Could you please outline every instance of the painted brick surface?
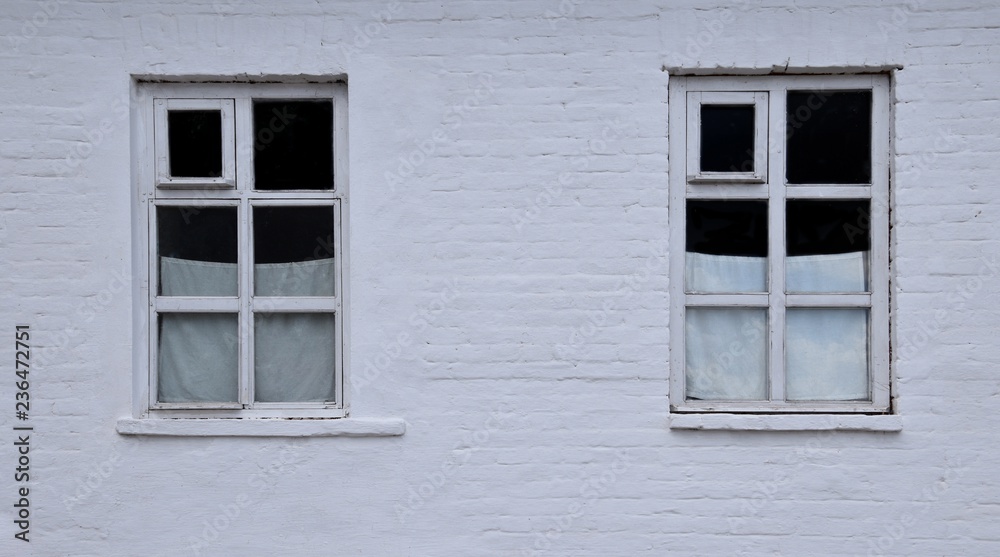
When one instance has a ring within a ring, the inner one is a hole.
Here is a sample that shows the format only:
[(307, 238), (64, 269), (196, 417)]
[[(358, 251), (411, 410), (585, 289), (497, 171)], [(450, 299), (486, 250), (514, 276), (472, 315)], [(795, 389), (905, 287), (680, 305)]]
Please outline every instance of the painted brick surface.
[[(998, 555), (1000, 396), (996, 331), (1000, 313), (1000, 197), (995, 191), (1000, 155), (1000, 7), (989, 1), (654, 1), (613, 3), (584, 0), (451, 2), (3, 1), (0, 17), (0, 332), (8, 336), (19, 322), (33, 327), (31, 543), (13, 539), (13, 346), (6, 345), (0, 365), (0, 429), (3, 433), (0, 554), (105, 556), (352, 555), (394, 556), (661, 555)], [(667, 429), (668, 325), (667, 138), (668, 67), (747, 70), (899, 67), (893, 82), (892, 289), (893, 373), (903, 432), (694, 432)], [(394, 438), (156, 438), (119, 436), (115, 421), (131, 415), (133, 333), (135, 298), (129, 113), (131, 76), (237, 76), (242, 75), (346, 75), (350, 82), (351, 416), (405, 418), (408, 432)]]

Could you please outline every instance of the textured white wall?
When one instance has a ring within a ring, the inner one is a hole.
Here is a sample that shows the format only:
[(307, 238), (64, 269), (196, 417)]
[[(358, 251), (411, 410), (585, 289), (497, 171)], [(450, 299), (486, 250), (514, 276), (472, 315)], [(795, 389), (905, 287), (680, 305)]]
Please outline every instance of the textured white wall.
[[(0, 360), (0, 503), (5, 509), (0, 554), (113, 556), (236, 555), (508, 556), (535, 555), (1000, 555), (1000, 486), (997, 481), (1000, 406), (995, 329), (1000, 311), (1000, 196), (995, 191), (1000, 149), (1000, 8), (987, 1), (953, 0), (898, 2), (811, 0), (789, 4), (770, 0), (621, 2), (558, 0), (459, 2), (43, 2), (3, 0), (0, 14), (0, 334), (12, 336), (15, 323), (29, 323), (33, 330), (31, 543), (14, 540), (13, 342)], [(893, 361), (903, 433), (696, 432), (667, 429), (667, 81), (664, 66), (758, 68), (846, 68), (903, 65), (894, 82)], [(352, 358), (352, 415), (405, 417), (407, 434), (391, 438), (151, 438), (118, 436), (115, 421), (131, 413), (132, 325), (129, 94), (131, 75), (348, 75), (350, 87)]]

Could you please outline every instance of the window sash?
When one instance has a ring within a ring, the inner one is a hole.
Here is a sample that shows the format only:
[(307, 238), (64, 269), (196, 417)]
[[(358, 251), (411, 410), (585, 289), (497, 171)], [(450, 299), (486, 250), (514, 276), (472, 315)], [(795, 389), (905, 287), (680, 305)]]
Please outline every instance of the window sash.
[[(759, 91), (747, 92), (714, 92), (692, 91), (686, 95), (687, 119), (687, 179), (689, 183), (766, 183), (768, 160), (767, 153), (768, 93)], [(752, 105), (754, 109), (754, 170), (749, 172), (719, 172), (705, 171), (701, 169), (700, 150), (702, 127), (700, 116), (700, 108), (704, 105)]]
[[(239, 297), (151, 296), (149, 316), (149, 408), (154, 409), (238, 409), (242, 410), (284, 408), (312, 409), (319, 408), (344, 408), (344, 364), (342, 282), (343, 262), (341, 210), (340, 200), (295, 200), (265, 199), (258, 204), (248, 200), (239, 203), (241, 222), (247, 223), (252, 206), (332, 206), (334, 214), (333, 255), (335, 270), (334, 296), (253, 296), (253, 270), (250, 265), (252, 249), (249, 225), (239, 227), (237, 274), (239, 281)], [(314, 402), (264, 403), (254, 401), (254, 315), (260, 313), (332, 313), (335, 320), (335, 387), (336, 399), (334, 403)], [(240, 340), (238, 404), (201, 402), (167, 403), (158, 400), (159, 316), (164, 313), (235, 313), (238, 317), (238, 335)], [(150, 257), (148, 271), (150, 292), (157, 293), (159, 276), (158, 269), (156, 210), (158, 203), (150, 203), (148, 210)], [(216, 206), (225, 204), (205, 199), (191, 200), (193, 206)], [(166, 206), (186, 206), (188, 201), (172, 200)]]
[[(670, 160), (688, 164), (688, 169), (671, 167), (669, 207), (671, 244), (679, 247), (670, 251), (671, 332), (670, 355), (670, 404), (673, 412), (819, 413), (828, 412), (880, 413), (890, 411), (889, 330), (888, 183), (889, 118), (888, 76), (881, 75), (832, 76), (672, 77), (669, 89), (669, 112)], [(821, 184), (789, 185), (785, 183), (785, 106), (788, 89), (872, 90), (872, 184), (862, 185)], [(870, 291), (866, 293), (785, 294), (786, 199), (870, 199)], [(869, 310), (869, 374), (871, 401), (785, 401), (785, 309), (801, 307), (823, 307), (864, 308)], [(685, 292), (686, 201), (690, 199), (759, 199), (768, 201), (768, 293), (757, 294), (701, 294)], [(771, 400), (742, 402), (686, 400), (685, 325), (687, 307), (768, 307), (768, 354), (767, 375)], [(768, 171), (763, 183), (758, 184), (690, 179), (697, 176), (697, 166), (692, 167), (692, 152), (699, 144), (691, 138), (694, 99), (737, 93), (746, 95), (745, 91), (767, 92), (767, 136), (769, 140), (764, 152)]]
[[(343, 280), (346, 268), (345, 209), (347, 202), (347, 122), (346, 85), (342, 83), (310, 84), (137, 84), (137, 101), (133, 106), (133, 132), (148, 148), (138, 150), (148, 158), (135, 160), (135, 191), (139, 192), (138, 207), (146, 225), (137, 230), (136, 243), (147, 280), (141, 282), (140, 293), (149, 301), (141, 310), (142, 332), (148, 338), (136, 360), (137, 415), (146, 415), (152, 409), (157, 417), (193, 417), (192, 410), (199, 417), (339, 417), (347, 414), (346, 392), (348, 387), (344, 372), (348, 355), (345, 349), (346, 285)], [(253, 190), (253, 128), (251, 104), (255, 98), (280, 99), (332, 98), (334, 109), (333, 136), (335, 184), (333, 190)], [(256, 206), (329, 206), (334, 214), (333, 236), (334, 296), (252, 296), (253, 270), (250, 266), (252, 247), (252, 210)], [(238, 208), (238, 297), (158, 296), (158, 268), (156, 208), (160, 206), (229, 206)], [(183, 312), (236, 313), (239, 319), (239, 403), (208, 403), (202, 402), (158, 403), (158, 315)], [(329, 313), (334, 317), (335, 402), (253, 402), (253, 332), (255, 315), (267, 312), (296, 313)], [(225, 161), (235, 160), (234, 184), (222, 186), (210, 180), (164, 188), (157, 157), (166, 144), (166, 134), (156, 134), (156, 120), (166, 118), (166, 109), (156, 108), (156, 100), (164, 100), (163, 107), (194, 109), (222, 106), (231, 131), (224, 139), (224, 165), (230, 168)]]
[[(236, 169), (235, 144), (234, 102), (231, 98), (208, 99), (188, 99), (156, 98), (154, 102), (154, 146), (157, 188), (181, 188), (185, 189), (196, 188), (234, 188), (236, 183), (235, 173)], [(222, 116), (222, 176), (217, 178), (203, 177), (173, 177), (170, 172), (170, 159), (168, 135), (167, 114), (172, 110), (219, 110)]]

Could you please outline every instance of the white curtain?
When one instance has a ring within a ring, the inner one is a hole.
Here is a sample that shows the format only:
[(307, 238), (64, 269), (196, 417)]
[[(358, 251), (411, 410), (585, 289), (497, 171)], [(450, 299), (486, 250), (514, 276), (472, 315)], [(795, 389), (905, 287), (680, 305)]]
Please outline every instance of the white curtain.
[[(786, 311), (786, 395), (790, 400), (862, 400), (868, 398), (867, 308), (791, 308)], [(767, 315), (765, 309), (691, 307), (686, 310), (685, 339), (687, 397), (708, 400), (766, 400), (767, 338)], [(868, 284), (868, 251), (842, 254), (786, 257), (786, 289), (790, 292), (865, 292)], [(685, 280), (688, 291), (714, 293), (766, 292), (766, 258), (713, 255), (687, 252)]]
[(763, 308), (719, 308), (691, 307), (686, 310), (685, 334), (686, 372), (687, 397), (707, 400), (767, 400), (767, 310)]
[(290, 263), (266, 264), (258, 264), (254, 266), (256, 296), (331, 296), (335, 294), (334, 288), (335, 266), (332, 258), (309, 261)]
[[(786, 257), (786, 291), (800, 293), (863, 292), (867, 290), (868, 276), (868, 251), (836, 254)], [(686, 289), (691, 292), (712, 293), (742, 293), (767, 291), (767, 258), (708, 254), (686, 252), (685, 277)]]
[(159, 279), (161, 296), (229, 296), (233, 297), (238, 295), (238, 273), (236, 264), (198, 261), (173, 258), (169, 257), (160, 257), (160, 274)]
[(210, 313), (163, 313), (160, 319), (160, 333), (158, 355), (158, 400), (162, 402), (238, 402), (238, 371), (239, 349), (238, 323), (236, 314)]
[(867, 291), (868, 275), (868, 251), (861, 251), (838, 254), (786, 257), (786, 291), (801, 293), (842, 292), (863, 292)]
[[(240, 340), (236, 314), (216, 313), (165, 313), (161, 315), (158, 351), (158, 400), (165, 402), (237, 402), (239, 348)], [(257, 313), (255, 321), (255, 400), (273, 402), (325, 401), (334, 399), (335, 344), (334, 315), (327, 313)], [(161, 257), (160, 280), (162, 296), (235, 296), (237, 289), (237, 264), (203, 262)], [(323, 259), (298, 263), (256, 265), (255, 272), (257, 295), (333, 295), (334, 259)]]
[(786, 313), (786, 397), (791, 400), (864, 400), (869, 398), (868, 375), (868, 310), (864, 308), (789, 308)]
[(686, 289), (691, 292), (714, 293), (734, 293), (765, 292), (767, 288), (767, 257), (754, 257), (704, 254), (693, 252), (686, 252), (685, 277)]

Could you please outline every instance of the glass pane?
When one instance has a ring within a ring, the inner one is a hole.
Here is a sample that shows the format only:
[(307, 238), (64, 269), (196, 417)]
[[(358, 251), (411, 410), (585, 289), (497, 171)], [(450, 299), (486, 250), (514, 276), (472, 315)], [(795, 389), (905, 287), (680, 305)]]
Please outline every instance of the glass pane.
[(262, 402), (335, 402), (336, 391), (335, 378), (335, 314), (267, 313), (255, 315), (255, 400)]
[(686, 213), (686, 252), (685, 281), (687, 292), (723, 293), (764, 292), (767, 287), (767, 201), (753, 201), (687, 200)]
[(864, 292), (868, 290), (868, 280), (870, 237), (870, 202), (866, 200), (823, 201), (819, 200), (789, 200), (786, 205), (787, 229), (786, 291), (791, 292)]
[(727, 105), (707, 105), (701, 105), (701, 130), (700, 163), (701, 171), (730, 172), (754, 172), (754, 105), (731, 106)]
[(157, 238), (159, 261), (159, 294), (165, 296), (236, 296), (238, 288), (237, 269), (237, 209), (233, 207), (188, 207), (159, 206), (157, 210)]
[(255, 188), (259, 190), (277, 190), (300, 189), (328, 190), (333, 188), (333, 103), (329, 100), (259, 101), (254, 103), (254, 154)]
[(803, 309), (791, 308), (786, 311), (786, 397), (790, 400), (869, 400), (868, 373), (868, 308)]
[(255, 207), (253, 212), (254, 222), (255, 294), (261, 296), (335, 296), (334, 265), (333, 208), (329, 206), (316, 207)]
[(689, 307), (686, 311), (685, 334), (686, 378), (686, 398), (700, 400), (767, 400), (767, 310), (763, 308), (719, 308)]
[(170, 110), (167, 116), (170, 174), (174, 177), (222, 177), (222, 113), (217, 110)]
[(158, 371), (158, 401), (163, 402), (238, 402), (238, 364), (239, 348), (237, 314), (200, 313), (166, 313), (159, 316)]
[(787, 157), (787, 182), (794, 184), (862, 184), (871, 182), (871, 111), (872, 95), (870, 91), (845, 92), (802, 91), (789, 91), (787, 98)]

